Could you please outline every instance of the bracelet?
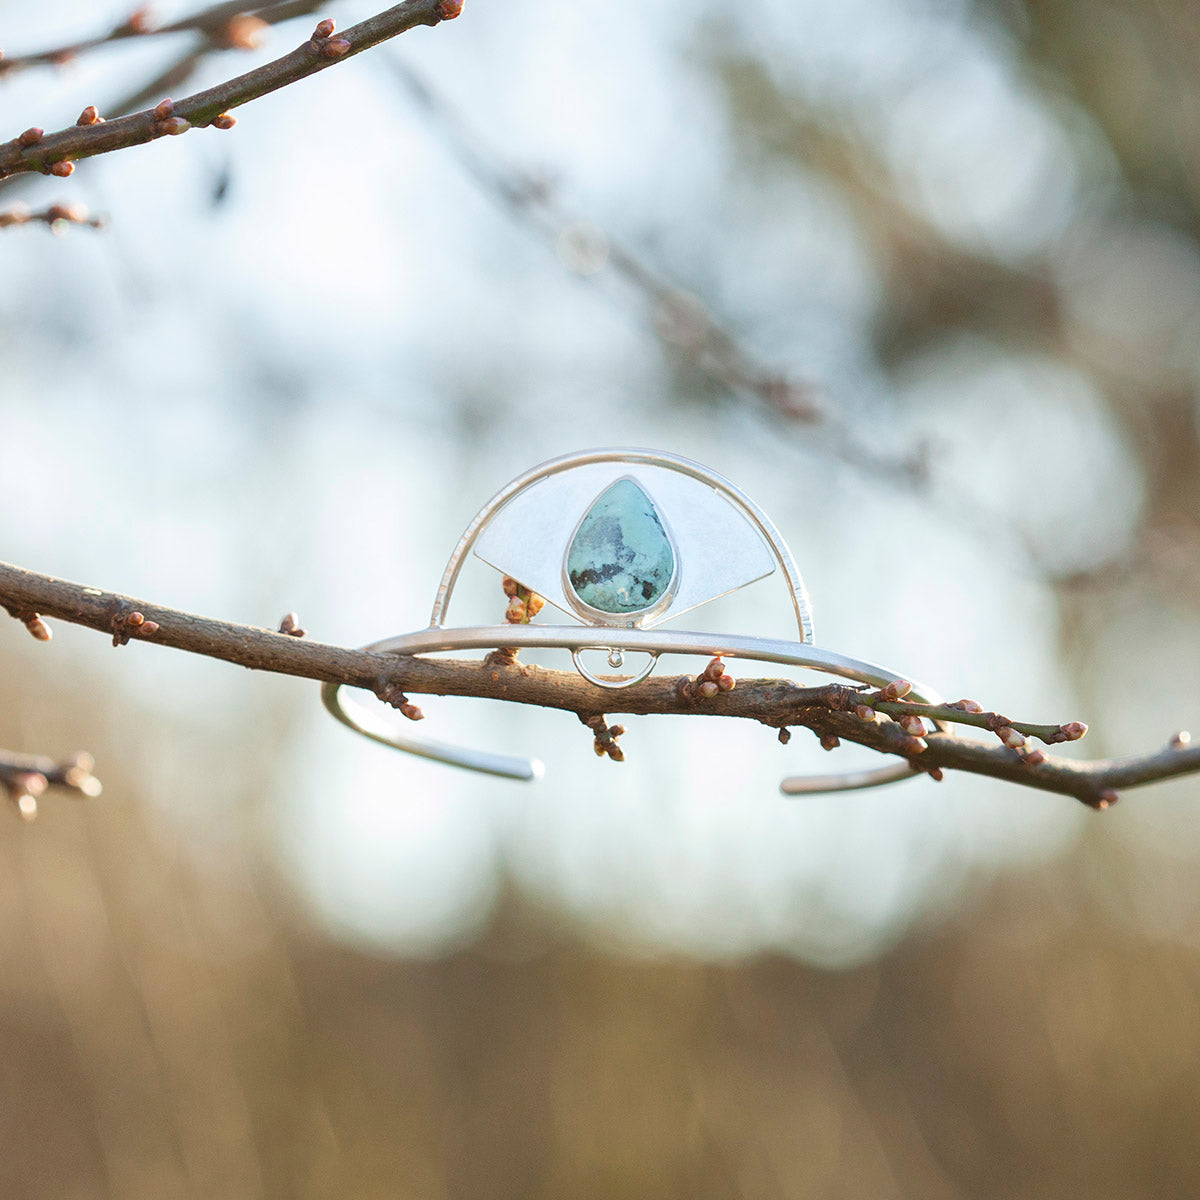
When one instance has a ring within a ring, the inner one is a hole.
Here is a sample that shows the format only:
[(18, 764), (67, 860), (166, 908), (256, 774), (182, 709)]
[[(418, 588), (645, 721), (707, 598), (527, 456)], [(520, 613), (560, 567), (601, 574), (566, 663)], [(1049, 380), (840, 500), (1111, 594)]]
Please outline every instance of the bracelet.
[[(519, 476), (489, 500), (470, 523), (452, 553), (436, 595), (429, 628), (371, 643), (362, 649), (401, 656), (506, 647), (567, 650), (579, 674), (596, 688), (625, 689), (649, 676), (662, 653), (752, 660), (811, 669), (881, 689), (902, 676), (893, 671), (815, 646), (809, 599), (790, 551), (768, 516), (734, 484), (692, 460), (665, 452), (622, 448), (584, 451), (553, 459)], [(660, 623), (777, 572), (782, 572), (796, 618), (798, 640), (657, 630)], [(524, 592), (576, 618), (578, 625), (446, 626), (451, 597), (468, 553), (516, 581)], [(339, 721), (376, 742), (436, 761), (506, 778), (532, 780), (544, 773), (539, 761), (456, 746), (403, 734), (377, 709), (346, 699), (337, 683), (322, 686), (323, 704)], [(914, 776), (908, 762), (833, 775), (788, 777), (780, 785), (786, 795), (864, 788)], [(613, 671), (624, 668), (626, 653), (646, 654), (646, 663), (628, 675), (597, 675), (582, 659), (590, 651), (604, 652)], [(941, 698), (929, 688), (914, 684), (909, 695), (920, 703), (941, 704)]]

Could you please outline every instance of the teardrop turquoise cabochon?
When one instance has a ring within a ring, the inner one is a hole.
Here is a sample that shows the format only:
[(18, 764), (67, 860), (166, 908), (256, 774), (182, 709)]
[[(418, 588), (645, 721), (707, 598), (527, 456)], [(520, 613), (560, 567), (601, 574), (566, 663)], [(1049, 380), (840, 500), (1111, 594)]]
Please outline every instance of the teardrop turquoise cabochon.
[(634, 613), (653, 607), (668, 589), (675, 571), (675, 557), (671, 544), (650, 496), (632, 479), (620, 479), (604, 491), (586, 512), (568, 549), (567, 572), (572, 589), (584, 603), (599, 611), (616, 614)]

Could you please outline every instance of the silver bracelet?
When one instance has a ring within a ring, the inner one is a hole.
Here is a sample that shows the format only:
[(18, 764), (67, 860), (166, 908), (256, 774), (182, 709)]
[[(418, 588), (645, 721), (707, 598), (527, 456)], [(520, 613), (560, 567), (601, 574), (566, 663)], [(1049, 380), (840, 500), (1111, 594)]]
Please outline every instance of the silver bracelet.
[[(568, 650), (579, 674), (595, 687), (612, 690), (628, 687), (650, 675), (662, 653), (754, 660), (807, 668), (878, 688), (907, 676), (812, 645), (813, 627), (807, 593), (789, 549), (770, 519), (745, 493), (720, 475), (688, 459), (669, 453), (637, 449), (595, 449), (555, 458), (519, 476), (489, 500), (470, 523), (452, 553), (436, 595), (429, 628), (371, 643), (364, 650), (401, 656), (506, 647)], [(798, 641), (655, 629), (667, 620), (775, 573), (782, 571), (797, 621)], [(570, 625), (512, 625), (446, 627), (447, 610), (464, 561), (469, 552), (581, 623)], [(544, 773), (540, 761), (481, 751), (413, 737), (396, 729), (382, 712), (342, 697), (340, 684), (322, 686), (323, 704), (339, 721), (374, 741), (436, 761), (506, 778), (532, 780)], [(802, 794), (864, 788), (914, 776), (907, 762), (885, 767), (830, 775), (785, 778), (780, 787), (785, 794)], [(647, 662), (631, 675), (597, 675), (583, 662), (584, 652), (605, 652), (610, 669), (622, 670), (626, 653), (645, 653)], [(913, 683), (910, 697), (923, 704), (943, 703), (933, 690)]]

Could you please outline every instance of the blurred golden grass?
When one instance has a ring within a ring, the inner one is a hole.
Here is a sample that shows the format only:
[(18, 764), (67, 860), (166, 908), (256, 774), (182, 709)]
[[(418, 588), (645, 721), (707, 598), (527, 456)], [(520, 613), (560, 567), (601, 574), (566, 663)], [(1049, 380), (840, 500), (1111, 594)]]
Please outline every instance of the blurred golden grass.
[(83, 688), (58, 688), (50, 674), (40, 697), (17, 696), (15, 675), (1, 685), (0, 741), (17, 742), (31, 709), (51, 750), (73, 745), (71, 729), (93, 731), (108, 790), (98, 802), (46, 801), (37, 824), (0, 823), (0, 1193), (6, 1197), (502, 1197), (945, 1196), (1083, 1198), (1198, 1194), (1200, 1158), (1192, 1149), (1200, 1123), (1200, 958), (1193, 947), (1153, 940), (1093, 901), (1083, 843), (1073, 858), (1029, 876), (990, 883), (949, 923), (911, 936), (878, 963), (832, 973), (774, 956), (727, 964), (629, 959), (600, 949), (511, 886), (487, 934), (472, 948), (438, 961), (383, 960), (346, 948), (311, 927), (266, 866), (249, 818), (219, 853), (194, 853), (142, 794), (135, 768), (119, 760), (130, 722), (101, 718)]

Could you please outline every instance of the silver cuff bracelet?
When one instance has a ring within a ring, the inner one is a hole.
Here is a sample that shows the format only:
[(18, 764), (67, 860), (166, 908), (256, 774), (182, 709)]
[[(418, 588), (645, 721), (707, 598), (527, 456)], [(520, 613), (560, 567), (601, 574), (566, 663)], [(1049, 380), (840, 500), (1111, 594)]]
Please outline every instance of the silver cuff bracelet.
[[(808, 668), (880, 689), (905, 675), (814, 646), (808, 597), (789, 548), (767, 515), (737, 486), (699, 464), (674, 454), (640, 449), (596, 449), (555, 458), (519, 476), (489, 500), (470, 523), (452, 553), (436, 595), (429, 628), (371, 643), (362, 649), (401, 656), (506, 647), (568, 650), (580, 675), (599, 689), (621, 689), (647, 678), (663, 653), (752, 660)], [(655, 629), (664, 622), (776, 572), (783, 573), (797, 621), (798, 641)], [(570, 625), (512, 625), (446, 627), (450, 600), (467, 554), (471, 553), (578, 622)], [(344, 698), (339, 684), (322, 687), (323, 704), (341, 722), (372, 740), (422, 757), (501, 777), (530, 780), (543, 774), (541, 762), (415, 738), (394, 728), (380, 711)], [(781, 791), (798, 794), (865, 788), (914, 776), (907, 762), (885, 767), (831, 775), (784, 778)], [(626, 653), (644, 653), (648, 660), (637, 672), (616, 678), (594, 674), (583, 662), (584, 651), (606, 651), (610, 668), (621, 670)], [(913, 683), (910, 698), (929, 705), (943, 702), (933, 690)]]

